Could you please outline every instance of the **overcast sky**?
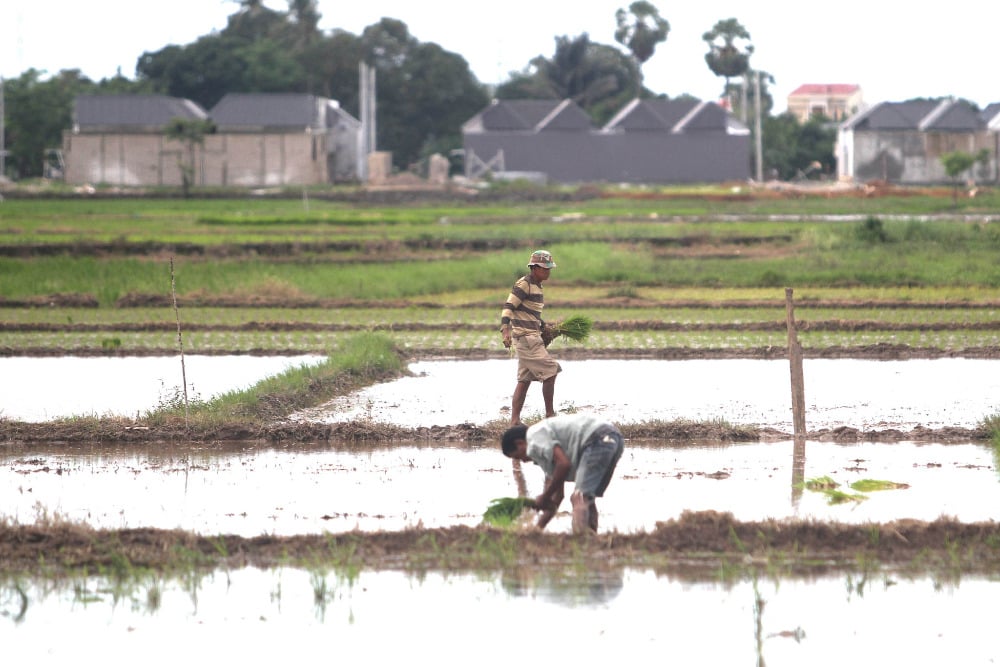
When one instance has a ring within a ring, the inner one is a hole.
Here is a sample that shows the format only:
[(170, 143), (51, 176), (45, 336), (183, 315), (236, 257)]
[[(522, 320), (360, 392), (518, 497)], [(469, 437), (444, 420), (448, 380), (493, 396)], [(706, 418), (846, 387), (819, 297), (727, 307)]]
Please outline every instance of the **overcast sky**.
[[(737, 1), (653, 2), (672, 29), (644, 68), (645, 84), (652, 91), (673, 96), (687, 93), (702, 99), (717, 99), (724, 81), (712, 74), (703, 60), (707, 47), (701, 36), (720, 20), (734, 17), (748, 29), (755, 49), (750, 65), (774, 76), (775, 111), (784, 111), (787, 94), (803, 83), (848, 83), (860, 85), (867, 103), (955, 95), (982, 106), (1000, 100), (1000, 78), (995, 75), (1000, 27), (1000, 3), (995, 0), (956, 0), (934, 5), (878, 0), (839, 0), (827, 4), (785, 0)], [(120, 73), (132, 79), (139, 55), (172, 44), (184, 45), (225, 26), (227, 17), (240, 8), (234, 0), (5, 0), (0, 7), (0, 76), (12, 79), (31, 67), (51, 74), (76, 67), (94, 81)], [(631, 0), (505, 0), (490, 3), (471, 0), (319, 0), (322, 30), (338, 28), (357, 34), (384, 16), (402, 20), (419, 42), (433, 42), (464, 57), (481, 83), (499, 83), (538, 55), (552, 56), (555, 36), (589, 34), (592, 41), (614, 45), (615, 11)], [(264, 0), (269, 8), (285, 10), (285, 0)]]

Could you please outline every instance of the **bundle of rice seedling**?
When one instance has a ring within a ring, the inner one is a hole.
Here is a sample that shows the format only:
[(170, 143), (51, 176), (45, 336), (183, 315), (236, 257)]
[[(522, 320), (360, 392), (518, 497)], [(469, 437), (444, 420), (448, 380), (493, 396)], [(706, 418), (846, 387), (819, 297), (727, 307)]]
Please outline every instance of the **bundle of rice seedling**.
[(483, 516), (483, 522), (497, 526), (508, 526), (512, 524), (515, 519), (519, 517), (525, 507), (531, 507), (535, 504), (532, 499), (525, 497), (503, 497), (492, 500), (490, 505)]
[(582, 315), (574, 315), (562, 321), (556, 325), (556, 329), (561, 335), (578, 342), (582, 341), (589, 337), (591, 331), (593, 326), (593, 320), (589, 317)]

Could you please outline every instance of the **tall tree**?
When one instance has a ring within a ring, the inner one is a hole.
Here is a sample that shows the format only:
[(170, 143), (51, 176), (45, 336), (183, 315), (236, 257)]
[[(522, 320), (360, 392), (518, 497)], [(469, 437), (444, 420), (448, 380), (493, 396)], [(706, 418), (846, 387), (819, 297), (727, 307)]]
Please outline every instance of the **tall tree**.
[(384, 17), (380, 22), (367, 27), (360, 37), (363, 59), (376, 69), (377, 125), (379, 148), (393, 151), (393, 164), (403, 169), (426, 156), (430, 146), (437, 150), (461, 146), (459, 131), (461, 123), (489, 103), (486, 91), (469, 70), (468, 63), (459, 55), (446, 51), (435, 43), (421, 43), (411, 35), (405, 23)]
[(744, 26), (735, 18), (718, 21), (711, 30), (703, 34), (703, 40), (709, 45), (709, 50), (705, 57), (707, 65), (714, 74), (725, 78), (724, 92), (729, 90), (729, 79), (743, 75), (749, 70), (749, 59), (754, 49), (753, 45), (749, 43), (750, 35)]
[(652, 57), (658, 44), (666, 40), (670, 30), (670, 26), (667, 20), (662, 18), (654, 5), (644, 0), (631, 2), (627, 11), (619, 7), (615, 14), (617, 26), (614, 36), (616, 41), (628, 49), (632, 55), (636, 69), (636, 81), (635, 96), (640, 97), (642, 89), (642, 65)]
[(318, 26), (321, 15), (318, 10), (317, 0), (288, 0), (290, 18), (297, 29), (297, 42), (301, 48), (309, 45), (321, 36)]

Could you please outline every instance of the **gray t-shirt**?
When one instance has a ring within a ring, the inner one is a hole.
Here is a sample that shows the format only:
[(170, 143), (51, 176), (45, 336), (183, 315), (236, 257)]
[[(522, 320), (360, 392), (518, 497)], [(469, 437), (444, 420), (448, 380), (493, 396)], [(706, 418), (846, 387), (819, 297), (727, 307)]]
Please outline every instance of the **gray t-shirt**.
[(543, 469), (547, 478), (554, 473), (553, 449), (558, 445), (570, 461), (570, 468), (566, 481), (574, 481), (582, 449), (589, 436), (598, 428), (609, 425), (609, 421), (594, 415), (583, 413), (576, 413), (549, 418), (528, 427), (526, 435), (528, 457)]

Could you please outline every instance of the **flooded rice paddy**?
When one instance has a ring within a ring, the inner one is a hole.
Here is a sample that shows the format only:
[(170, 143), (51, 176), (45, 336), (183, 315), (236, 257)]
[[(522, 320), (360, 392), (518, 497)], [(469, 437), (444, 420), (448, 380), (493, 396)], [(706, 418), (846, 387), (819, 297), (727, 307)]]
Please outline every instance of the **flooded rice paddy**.
[[(891, 573), (684, 582), (654, 571), (626, 568), (599, 574), (568, 570), (466, 574), (431, 572), (419, 576), (392, 571), (260, 570), (250, 567), (174, 579), (141, 581), (124, 590), (98, 573), (68, 582), (40, 580), (0, 582), (0, 636), (11, 664), (61, 665), (89, 654), (108, 664), (202, 662), (245, 660), (396, 661), (418, 657), (444, 664), (495, 664), (586, 656), (587, 662), (622, 659), (690, 664), (994, 664), (1000, 657), (984, 610), (1000, 591), (997, 581), (985, 577), (911, 578)], [(19, 523), (58, 518), (109, 528), (145, 527), (178, 528), (203, 534), (280, 535), (478, 524), (491, 498), (541, 491), (541, 472), (526, 465), (522, 481), (493, 444), (427, 442), (395, 447), (332, 443), (283, 447), (244, 443), (175, 449), (87, 444), (4, 449), (0, 458), (0, 515)], [(639, 532), (691, 509), (730, 512), (739, 520), (797, 518), (856, 523), (953, 517), (965, 522), (1000, 519), (1000, 488), (994, 451), (987, 443), (784, 442), (630, 443), (601, 507), (601, 531)], [(791, 431), (788, 364), (774, 361), (596, 361), (566, 362), (555, 391), (559, 410), (595, 410), (617, 421), (723, 419)], [(899, 362), (805, 360), (807, 428), (971, 427), (996, 410), (1000, 361), (949, 359)], [(377, 386), (294, 416), (294, 420), (333, 421), (361, 418), (412, 426), (482, 423), (506, 416), (515, 361), (441, 361), (412, 363), (413, 376)], [(30, 420), (70, 414), (136, 414), (180, 386), (178, 360), (160, 360), (162, 371), (141, 365), (155, 360), (30, 360), (16, 367), (6, 358), (0, 362), (3, 378), (17, 377), (21, 392), (4, 382), (3, 417)], [(247, 385), (305, 359), (236, 359), (188, 359), (187, 379), (203, 397)], [(824, 475), (846, 486), (861, 479), (891, 480), (903, 486), (839, 504), (801, 484)], [(542, 410), (538, 386), (530, 391), (523, 416), (530, 419)], [(569, 516), (560, 513), (548, 530), (569, 532)], [(37, 381), (55, 371), (59, 380)]]
[(31, 602), (22, 619), (9, 617), (18, 611), (7, 587), (0, 588), (0, 634), (5, 640), (5, 662), (47, 667), (94, 659), (105, 665), (150, 664), (399, 664), (416, 659), (440, 665), (511, 665), (573, 660), (589, 664), (615, 664), (625, 658), (631, 664), (826, 666), (845, 664), (992, 665), (1000, 656), (988, 610), (1000, 591), (1000, 583), (979, 578), (945, 581), (878, 575), (870, 579), (843, 577), (722, 582), (685, 582), (635, 568), (595, 579), (584, 574), (529, 577), (429, 573), (418, 577), (397, 572), (362, 572), (351, 580), (320, 572), (244, 568), (187, 581), (152, 582), (124, 592), (94, 581), (60, 589), (31, 586), (25, 591)]

